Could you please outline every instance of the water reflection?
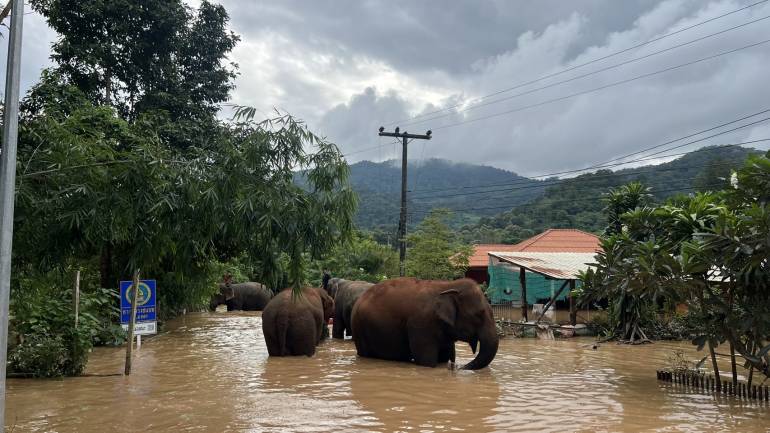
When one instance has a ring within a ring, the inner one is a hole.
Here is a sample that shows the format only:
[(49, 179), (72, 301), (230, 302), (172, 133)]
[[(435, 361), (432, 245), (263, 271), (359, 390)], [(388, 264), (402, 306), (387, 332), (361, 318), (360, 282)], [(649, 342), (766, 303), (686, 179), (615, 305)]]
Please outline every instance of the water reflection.
[(375, 430), (384, 431), (470, 431), (481, 432), (494, 430), (489, 422), (496, 412), (501, 389), (490, 371), (484, 370), (476, 372), (451, 370), (443, 368), (432, 369), (377, 360), (361, 359), (350, 375), (350, 388), (353, 400), (359, 403), (363, 409), (372, 414), (378, 420)]
[[(655, 369), (665, 365), (665, 357), (675, 349), (685, 350), (691, 360), (699, 357), (688, 343), (662, 343), (632, 347), (607, 344), (594, 351), (588, 339), (541, 341), (533, 339), (503, 339), (491, 368), (474, 372), (424, 368), (407, 364), (357, 358), (352, 341), (324, 341), (314, 357), (268, 358), (262, 335), (259, 313), (212, 313), (191, 314), (171, 322), (169, 332), (146, 341), (136, 354), (133, 373), (128, 379), (120, 376), (72, 378), (61, 380), (8, 380), (7, 425), (16, 432), (77, 432), (194, 431), (198, 432), (465, 431), (768, 431), (768, 405), (691, 393), (655, 381)], [(124, 349), (98, 349), (93, 352), (87, 372), (101, 374), (122, 372)], [(457, 344), (458, 364), (473, 357), (466, 344)]]

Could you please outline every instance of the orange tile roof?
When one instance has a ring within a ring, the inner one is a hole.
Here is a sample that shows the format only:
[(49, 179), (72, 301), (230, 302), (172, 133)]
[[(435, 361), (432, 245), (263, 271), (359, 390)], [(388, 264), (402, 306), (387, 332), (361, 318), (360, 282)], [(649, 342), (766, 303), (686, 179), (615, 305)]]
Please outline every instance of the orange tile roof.
[(474, 252), (469, 261), (470, 267), (488, 267), (488, 252), (579, 252), (592, 253), (600, 250), (600, 240), (598, 236), (576, 229), (550, 229), (533, 237), (514, 245), (498, 244), (480, 244), (474, 246)]

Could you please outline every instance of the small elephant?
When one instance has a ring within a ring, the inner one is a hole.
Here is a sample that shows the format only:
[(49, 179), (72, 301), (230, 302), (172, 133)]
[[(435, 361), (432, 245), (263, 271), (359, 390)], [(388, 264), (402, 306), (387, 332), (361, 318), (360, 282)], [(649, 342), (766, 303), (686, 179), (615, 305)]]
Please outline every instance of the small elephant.
[(244, 311), (262, 311), (273, 296), (272, 292), (262, 284), (255, 282), (248, 282), (235, 284), (226, 282), (219, 285), (219, 292), (212, 296), (209, 306), (210, 311), (214, 311), (219, 305), (224, 304), (227, 306), (227, 311), (243, 310)]
[(492, 310), (479, 286), (470, 279), (442, 281), (419, 280), (412, 278), (400, 278), (384, 281), (373, 286), (363, 293), (353, 307), (352, 318), (353, 339), (359, 356), (409, 362), (414, 361), (417, 365), (434, 367), (440, 363), (454, 362), (455, 355), (454, 342), (459, 341), (467, 342), (475, 354), (479, 342), (480, 348), (474, 359), (462, 368), (475, 370), (486, 367), (495, 357), (499, 342)]
[(265, 308), (262, 314), (262, 328), (269, 356), (313, 356), (317, 345), (323, 337), (323, 330), (334, 313), (334, 302), (322, 288), (303, 288), (300, 295), (295, 295), (291, 289), (285, 289), (276, 295)]
[(351, 318), (353, 307), (356, 302), (361, 295), (374, 284), (363, 281), (359, 281), (339, 280), (336, 284), (336, 292), (334, 298), (335, 311), (332, 332), (332, 337), (338, 339), (344, 339), (345, 334), (352, 337)]

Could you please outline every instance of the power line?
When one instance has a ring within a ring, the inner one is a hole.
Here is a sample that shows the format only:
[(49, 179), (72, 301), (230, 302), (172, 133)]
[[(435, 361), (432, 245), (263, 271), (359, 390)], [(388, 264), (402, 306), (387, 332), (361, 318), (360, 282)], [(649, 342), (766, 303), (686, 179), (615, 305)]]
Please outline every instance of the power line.
[[(545, 178), (568, 174), (575, 174), (592, 170), (622, 165), (648, 160), (650, 155), (656, 155), (662, 152), (645, 156), (639, 159), (616, 163), (613, 162), (622, 160), (626, 158), (660, 148), (677, 142), (683, 140), (730, 125), (764, 114), (769, 113), (770, 109), (766, 109), (702, 130), (652, 146), (609, 160), (580, 169), (576, 169), (542, 174), (528, 177), (508, 183), (509, 184), (520, 183), (539, 178)], [(678, 146), (667, 149), (663, 152), (665, 152), (689, 145), (732, 132), (769, 120), (770, 117), (762, 119), (699, 139), (688, 142)], [(469, 186), (464, 188), (476, 188), (490, 186), (502, 186), (506, 184), (492, 184), (482, 185)], [(444, 188), (446, 189), (423, 190), (422, 192), (454, 190), (458, 188)], [(679, 156), (674, 154), (661, 156), (655, 159), (664, 157)], [(702, 151), (704, 149), (700, 149), (692, 152)], [(739, 143), (742, 144), (751, 144), (749, 143)]]
[[(527, 203), (523, 204), (515, 204), (499, 206), (477, 208), (447, 209), (453, 212), (461, 212), (485, 210), (507, 209), (512, 210), (520, 206), (524, 206), (531, 205), (531, 203)], [(549, 204), (555, 203), (559, 203), (591, 201), (595, 201), (602, 198), (601, 196), (593, 196), (589, 197), (548, 201)], [(695, 190), (700, 187), (679, 187), (677, 188), (666, 189), (654, 191), (654, 190), (650, 191), (654, 194), (659, 193)], [(424, 210), (417, 210), (413, 213), (418, 213), (425, 214), (430, 212), (435, 209), (441, 209), (441, 207)], [(722, 186), (725, 184), (721, 182), (719, 183), (704, 185), (707, 188)]]
[[(410, 198), (414, 201), (418, 200), (443, 198), (472, 195), (487, 194), (501, 192), (512, 192), (525, 189), (542, 188), (546, 188), (576, 180), (577, 178), (570, 178), (551, 181), (543, 181), (537, 184), (527, 185), (509, 188), (481, 191), (468, 192), (434, 196), (420, 196)], [(590, 177), (590, 180), (602, 178), (623, 177), (631, 177), (656, 172), (678, 171), (687, 169), (698, 168), (703, 168), (713, 166), (724, 166), (735, 165), (734, 160), (717, 164), (712, 163), (696, 165), (686, 165), (675, 167), (663, 167), (653, 168), (646, 170), (639, 170), (628, 172), (621, 171), (605, 174), (595, 174)], [(721, 146), (717, 149), (722, 149), (727, 146), (738, 146), (744, 143)], [(765, 139), (752, 141), (752, 142), (761, 141), (770, 141), (770, 137)]]
[[(475, 99), (475, 101), (479, 101), (529, 85), (550, 78), (581, 68), (600, 61), (605, 60), (667, 38), (684, 32), (708, 23), (751, 8), (758, 5), (765, 3), (770, 0), (762, 0), (738, 9), (722, 14), (678, 30), (646, 41), (635, 45), (586, 62), (550, 74), (544, 75), (538, 78), (509, 87)], [(414, 116), (409, 118), (385, 124), (390, 125), (414, 120), (444, 111), (461, 107), (465, 104), (458, 104), (451, 106)]]
[[(711, 151), (722, 150), (729, 147), (738, 147), (746, 144), (750, 144), (756, 141), (770, 141), (770, 138), (752, 141), (732, 144), (721, 145), (714, 147), (703, 148), (688, 152), (684, 152), (676, 154), (666, 155), (666, 157), (681, 156), (695, 153)], [(525, 182), (526, 181), (539, 182), (534, 178), (525, 178), (509, 183), (492, 184), (484, 186), (466, 186), (441, 189), (435, 191), (451, 191), (463, 189), (502, 186), (514, 186)], [(608, 176), (606, 177), (617, 175), (633, 175), (639, 171), (628, 172), (618, 171), (604, 175), (599, 175), (594, 172), (581, 174), (578, 176), (590, 175), (594, 178)], [(558, 179), (552, 181), (546, 180), (542, 181), (537, 185), (554, 185), (563, 182), (567, 182), (572, 180), (579, 179), (579, 177), (574, 177), (570, 178)], [(432, 198), (429, 196), (419, 196), (417, 197), (412, 197), (412, 199)], [(481, 193), (488, 191), (473, 191), (466, 194)], [(634, 170), (634, 168), (625, 168), (624, 170)], [(637, 161), (651, 160), (649, 159), (641, 159)], [(436, 197), (446, 197), (444, 196), (433, 196)], [(500, 192), (505, 190), (496, 190)], [(685, 166), (684, 169), (690, 166)], [(425, 191), (420, 192), (425, 194)]]
[(408, 126), (422, 123), (443, 118), (506, 101), (571, 82), (614, 69), (689, 45), (756, 23), (770, 18), (769, 15), (727, 29), (701, 37), (639, 57), (631, 59), (580, 75), (512, 95), (486, 102), (473, 105), (464, 109), (450, 112), (425, 119), (417, 120), (405, 123), (401, 126)]
[[(740, 51), (758, 46), (770, 42), (770, 38), (762, 41), (702, 58), (678, 65), (615, 82), (595, 88), (544, 101), (489, 115), (463, 121), (434, 128), (436, 130), (440, 130), (501, 116), (542, 106), (552, 103), (599, 91), (608, 88), (613, 87), (656, 75), (717, 58)], [(347, 156), (368, 151), (378, 147), (374, 146), (344, 155), (342, 156)], [(747, 117), (755, 116), (762, 113), (761, 112)], [(662, 146), (669, 143), (664, 143), (658, 146)]]
[(761, 41), (733, 49), (685, 63), (615, 82), (594, 88), (551, 99), (544, 101), (489, 115), (437, 127), (432, 130), (440, 130), (454, 127), (476, 122), (538, 107), (592, 93), (631, 82), (650, 77), (714, 59), (768, 43), (770, 39), (766, 39)]
[[(642, 158), (630, 161), (624, 163), (610, 164), (601, 167), (604, 168), (615, 166), (624, 165), (635, 162), (641, 162), (659, 159), (665, 157), (680, 156), (694, 153), (702, 151), (708, 151), (730, 147), (740, 146), (748, 144), (770, 141), (769, 137), (764, 139), (760, 139), (737, 143), (720, 145), (719, 147), (698, 149), (693, 151), (661, 156), (655, 158), (649, 157)], [(565, 179), (560, 179), (554, 182), (568, 181), (575, 178), (567, 178)], [(460, 195), (472, 194), (480, 191), (465, 193)], [(533, 178), (524, 178), (526, 179), (532, 181), (537, 181)], [(415, 198), (426, 198), (430, 196), (414, 197), (412, 197)], [(525, 181), (523, 179), (518, 182), (521, 183)], [(591, 173), (582, 173), (586, 175)], [(443, 197), (442, 195), (437, 197)]]

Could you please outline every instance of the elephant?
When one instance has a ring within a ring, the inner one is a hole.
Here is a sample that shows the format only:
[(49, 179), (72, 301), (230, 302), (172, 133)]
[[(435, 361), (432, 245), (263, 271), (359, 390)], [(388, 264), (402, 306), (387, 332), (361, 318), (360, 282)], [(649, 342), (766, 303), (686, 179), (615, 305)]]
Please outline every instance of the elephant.
[(345, 334), (352, 337), (351, 316), (354, 304), (363, 293), (374, 284), (362, 281), (339, 280), (336, 284), (336, 292), (334, 298), (335, 311), (332, 332), (332, 337), (338, 339), (344, 339)]
[[(471, 279), (448, 281), (419, 280), (414, 278), (398, 278), (377, 283), (361, 295), (353, 308), (352, 317), (353, 338), (359, 356), (407, 362), (412, 361), (418, 365), (432, 367), (455, 359), (454, 341), (468, 342), (476, 358), (461, 368), (474, 370), (486, 367), (495, 357), (499, 342), (495, 323), (491, 308), (479, 286)], [(481, 348), (475, 353), (479, 342)]]
[(285, 289), (277, 294), (267, 305), (262, 314), (262, 328), (269, 356), (314, 356), (316, 347), (323, 337), (323, 330), (334, 313), (334, 302), (322, 288), (307, 287), (302, 289), (300, 295), (295, 295), (292, 289)]
[(325, 289), (330, 296), (334, 299), (336, 294), (336, 291), (340, 281), (346, 281), (341, 278), (330, 278)]
[(246, 311), (262, 311), (273, 296), (272, 292), (262, 284), (255, 282), (247, 282), (234, 284), (227, 282), (219, 284), (219, 292), (212, 296), (209, 306), (210, 311), (214, 311), (219, 305), (223, 304), (227, 305), (227, 311), (241, 310)]

